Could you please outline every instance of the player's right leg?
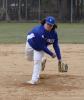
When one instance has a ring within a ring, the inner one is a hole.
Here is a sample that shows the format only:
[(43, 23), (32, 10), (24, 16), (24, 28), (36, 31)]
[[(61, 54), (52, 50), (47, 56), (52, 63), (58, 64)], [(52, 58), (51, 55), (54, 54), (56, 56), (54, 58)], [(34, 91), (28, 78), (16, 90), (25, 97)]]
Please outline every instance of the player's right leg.
[(30, 46), (28, 42), (26, 42), (25, 51), (25, 55), (28, 61), (33, 61), (33, 55), (34, 51), (32, 47)]
[(40, 76), (41, 68), (42, 56), (43, 58), (44, 52), (42, 51), (38, 51), (34, 50), (34, 65), (33, 69), (32, 78), (29, 82), (28, 80), (27, 83), (32, 84), (37, 84), (39, 80)]

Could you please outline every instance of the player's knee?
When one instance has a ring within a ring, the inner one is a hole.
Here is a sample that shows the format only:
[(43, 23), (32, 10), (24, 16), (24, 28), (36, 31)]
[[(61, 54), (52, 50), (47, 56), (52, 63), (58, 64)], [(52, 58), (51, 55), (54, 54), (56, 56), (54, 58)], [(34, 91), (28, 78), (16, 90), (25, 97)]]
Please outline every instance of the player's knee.
[(33, 59), (33, 51), (27, 51), (29, 50), (25, 51), (25, 56), (28, 61), (32, 61)]
[(32, 57), (28, 55), (27, 57), (26, 55), (26, 59), (29, 61), (33, 61), (33, 57)]
[(39, 60), (35, 60), (34, 63), (34, 65), (41, 64), (41, 61)]

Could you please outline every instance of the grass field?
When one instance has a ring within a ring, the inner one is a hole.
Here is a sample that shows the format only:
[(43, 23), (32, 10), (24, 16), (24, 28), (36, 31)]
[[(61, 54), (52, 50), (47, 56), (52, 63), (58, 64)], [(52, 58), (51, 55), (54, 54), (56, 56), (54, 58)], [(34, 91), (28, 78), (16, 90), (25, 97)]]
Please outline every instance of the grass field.
[[(29, 30), (34, 26), (38, 24), (36, 23), (0, 23), (0, 42), (1, 44), (14, 43), (25, 43), (26, 39), (26, 35)], [(58, 24), (58, 30), (57, 28), (59, 39), (59, 41), (62, 43), (84, 43), (84, 23), (80, 24), (81, 23), (66, 24), (68, 23), (60, 23), (62, 24)]]

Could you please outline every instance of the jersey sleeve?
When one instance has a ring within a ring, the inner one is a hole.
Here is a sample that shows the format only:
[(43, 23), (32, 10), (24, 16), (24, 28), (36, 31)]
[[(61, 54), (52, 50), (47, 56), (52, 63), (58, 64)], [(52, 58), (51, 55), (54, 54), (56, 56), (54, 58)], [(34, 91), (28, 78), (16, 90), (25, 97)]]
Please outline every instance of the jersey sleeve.
[(42, 50), (51, 56), (54, 54), (45, 46), (44, 47), (43, 45)]
[(40, 35), (38, 38), (40, 41), (39, 40), (40, 46), (43, 51), (51, 56), (53, 55), (52, 50), (51, 52), (45, 44), (44, 40)]
[(58, 40), (58, 36), (56, 32), (54, 38), (55, 40), (53, 44), (53, 47), (57, 56), (58, 60), (62, 59), (61, 58), (61, 54), (59, 45)]

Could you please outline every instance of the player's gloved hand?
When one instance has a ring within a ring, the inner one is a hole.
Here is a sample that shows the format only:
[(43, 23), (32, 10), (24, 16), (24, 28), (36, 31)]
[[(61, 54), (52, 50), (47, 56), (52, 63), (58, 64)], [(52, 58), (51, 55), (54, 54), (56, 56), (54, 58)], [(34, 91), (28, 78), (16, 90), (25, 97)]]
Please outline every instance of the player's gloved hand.
[(56, 56), (55, 52), (54, 54), (53, 52), (52, 58), (55, 58)]
[(63, 63), (60, 59), (58, 62), (58, 71), (61, 72), (67, 72), (68, 70), (68, 65)]

